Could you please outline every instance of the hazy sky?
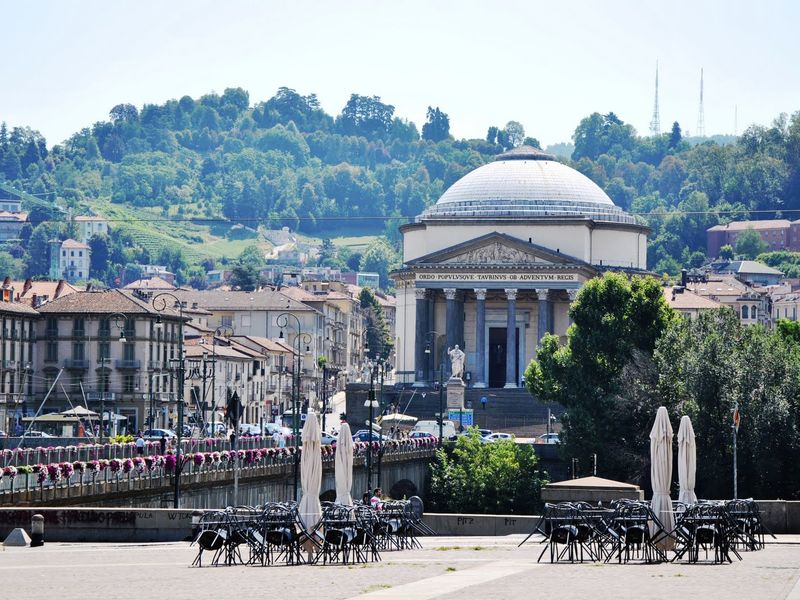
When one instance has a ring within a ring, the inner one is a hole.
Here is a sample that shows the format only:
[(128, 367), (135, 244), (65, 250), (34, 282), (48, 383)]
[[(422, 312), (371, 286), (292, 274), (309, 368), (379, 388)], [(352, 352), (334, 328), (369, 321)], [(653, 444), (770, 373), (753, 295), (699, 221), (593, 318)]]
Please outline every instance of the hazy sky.
[(778, 113), (800, 110), (800, 78), (798, 74), (800, 1), (748, 1), (538, 1), (317, 1), (72, 1), (0, 0), (0, 120), (41, 130), (52, 145), (94, 121), (106, 119), (111, 106), (124, 102), (140, 105), (239, 86), (249, 90), (251, 102), (268, 99), (280, 85), (305, 93), (316, 92), (327, 113), (338, 114), (352, 92), (378, 96), (396, 107), (396, 115), (423, 124), (427, 105), (437, 105), (450, 115), (452, 133), (457, 137), (484, 137), (487, 127), (517, 120), (544, 144), (568, 140), (580, 119), (593, 111), (614, 111), (643, 134), (648, 131), (653, 105), (655, 62), (659, 59), (662, 130), (676, 120), (692, 133), (697, 123), (700, 67), (705, 69), (705, 133), (734, 133), (734, 107), (738, 105), (738, 132), (753, 122), (768, 124)]

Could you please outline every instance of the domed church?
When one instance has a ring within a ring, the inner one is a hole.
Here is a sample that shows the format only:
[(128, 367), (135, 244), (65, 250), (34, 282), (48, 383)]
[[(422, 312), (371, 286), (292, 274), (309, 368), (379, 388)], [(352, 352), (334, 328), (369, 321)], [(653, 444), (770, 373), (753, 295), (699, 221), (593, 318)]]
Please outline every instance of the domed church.
[(438, 379), (440, 365), (444, 363), (444, 377), (450, 377), (447, 349), (458, 345), (465, 353), (464, 381), (473, 388), (512, 388), (520, 386), (527, 363), (535, 356), (539, 341), (546, 332), (564, 336), (569, 324), (568, 307), (583, 283), (606, 270), (645, 273), (648, 228), (623, 211), (590, 179), (535, 148), (521, 147), (497, 156), (495, 161), (475, 169), (453, 184), (438, 201), (411, 222), (400, 227), (403, 238), (403, 266), (392, 274), (397, 290), (396, 349), (396, 373), (399, 382), (425, 386)]

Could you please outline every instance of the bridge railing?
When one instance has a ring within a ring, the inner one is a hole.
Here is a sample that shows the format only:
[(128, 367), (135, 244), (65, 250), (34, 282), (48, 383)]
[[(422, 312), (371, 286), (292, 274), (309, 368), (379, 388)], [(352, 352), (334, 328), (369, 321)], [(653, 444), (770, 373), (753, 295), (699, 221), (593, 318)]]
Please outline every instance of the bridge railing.
[[(41, 499), (52, 499), (167, 487), (172, 485), (177, 469), (183, 483), (197, 483), (223, 481), (232, 477), (235, 466), (235, 453), (228, 450), (217, 450), (137, 456), (119, 458), (66, 461), (14, 466), (10, 465), (0, 469), (0, 504), (15, 503), (15, 498), (32, 500)], [(240, 472), (244, 478), (288, 474), (302, 449), (263, 447), (238, 450)], [(382, 455), (387, 461), (432, 457), (436, 447), (427, 440), (406, 440), (402, 441), (388, 441), (383, 444)], [(362, 464), (370, 449), (368, 443), (358, 442), (354, 446), (355, 465)], [(321, 450), (323, 467), (332, 468), (335, 457), (335, 446), (323, 446)], [(381, 452), (380, 443), (374, 441), (371, 451), (375, 457)]]
[[(0, 451), (0, 466), (18, 466), (81, 461), (123, 459), (134, 458), (137, 454), (136, 442), (122, 443), (83, 444), (29, 448), (7, 449)], [(227, 438), (184, 438), (180, 444), (184, 454), (198, 452), (231, 451), (231, 441)], [(250, 436), (239, 438), (239, 449), (267, 448), (274, 446), (271, 436)], [(145, 440), (144, 455), (160, 454), (160, 441)]]

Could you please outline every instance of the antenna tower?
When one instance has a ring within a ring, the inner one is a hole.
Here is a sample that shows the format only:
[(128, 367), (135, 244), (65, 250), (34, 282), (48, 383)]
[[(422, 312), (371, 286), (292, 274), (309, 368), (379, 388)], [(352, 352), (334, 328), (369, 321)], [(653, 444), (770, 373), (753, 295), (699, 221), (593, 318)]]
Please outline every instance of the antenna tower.
[(701, 68), (700, 93), (699, 109), (698, 114), (696, 131), (695, 135), (698, 137), (705, 137), (704, 110), (704, 87), (703, 68)]
[(655, 96), (653, 114), (650, 124), (650, 132), (652, 136), (659, 136), (661, 132), (660, 127), (659, 102), (658, 91), (658, 60), (656, 64), (655, 89)]

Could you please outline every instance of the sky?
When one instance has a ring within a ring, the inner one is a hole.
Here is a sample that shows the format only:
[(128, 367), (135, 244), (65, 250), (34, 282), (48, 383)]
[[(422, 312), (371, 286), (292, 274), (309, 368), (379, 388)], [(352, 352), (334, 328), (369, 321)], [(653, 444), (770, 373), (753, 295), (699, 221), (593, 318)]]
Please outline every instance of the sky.
[(655, 66), (659, 62), (661, 128), (668, 131), (673, 121), (694, 134), (698, 117), (700, 68), (705, 70), (705, 129), (707, 135), (741, 133), (750, 123), (769, 124), (779, 113), (800, 110), (800, 78), (798, 74), (800, 1), (611, 0), (491, 1), (464, 0), (340, 1), (150, 0), (82, 1), (0, 0), (0, 57), (0, 121), (41, 130), (51, 146), (99, 120), (107, 120), (109, 109), (118, 103), (144, 104), (238, 87), (249, 90), (251, 103), (266, 100), (282, 85), (304, 94), (315, 93), (328, 114), (338, 114), (351, 94), (376, 95), (396, 108), (396, 115), (423, 125), (427, 106), (437, 106), (450, 115), (451, 133), (458, 138), (484, 137), (488, 127), (516, 120), (545, 145), (569, 140), (581, 118), (593, 112), (613, 112), (647, 135), (653, 110)]

